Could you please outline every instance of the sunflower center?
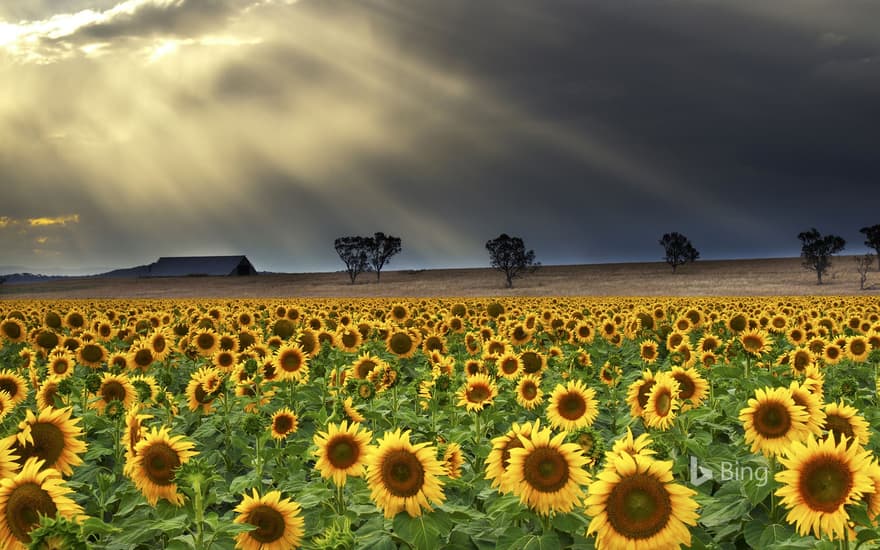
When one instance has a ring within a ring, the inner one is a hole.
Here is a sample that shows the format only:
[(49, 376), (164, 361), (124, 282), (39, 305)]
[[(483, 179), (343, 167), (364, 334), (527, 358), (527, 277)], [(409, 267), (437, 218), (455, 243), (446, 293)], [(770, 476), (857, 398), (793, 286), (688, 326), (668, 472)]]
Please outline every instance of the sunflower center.
[(348, 331), (343, 334), (341, 339), (344, 346), (348, 348), (354, 347), (357, 343), (357, 337), (354, 331)]
[(763, 346), (763, 341), (760, 337), (752, 336), (745, 336), (742, 341), (743, 346), (748, 352), (755, 353), (759, 351)]
[(538, 389), (536, 385), (532, 382), (527, 382), (522, 385), (521, 390), (521, 395), (527, 400), (532, 400), (536, 398)]
[(491, 394), (489, 388), (482, 384), (473, 384), (468, 388), (467, 395), (467, 400), (472, 403), (481, 403), (487, 400)]
[(854, 482), (852, 473), (847, 465), (838, 459), (830, 457), (819, 457), (804, 465), (800, 478), (799, 491), (807, 505), (812, 509), (827, 513), (834, 513), (843, 505), (851, 491)]
[(792, 421), (789, 413), (784, 404), (776, 402), (765, 403), (765, 404), (757, 409), (754, 414), (753, 421), (754, 427), (757, 433), (763, 437), (769, 439), (782, 437), (786, 435), (792, 426)]
[(21, 330), (20, 326), (16, 323), (10, 321), (3, 324), (2, 327), (3, 327), (2, 331), (9, 339), (14, 340), (18, 339), (21, 335)]
[(166, 346), (166, 342), (164, 337), (160, 336), (156, 336), (152, 341), (152, 346), (156, 353), (161, 353), (165, 350)]
[(23, 447), (17, 449), (17, 453), (20, 457), (18, 463), (23, 464), (31, 457), (36, 457), (45, 461), (43, 468), (52, 467), (61, 456), (65, 448), (65, 439), (64, 434), (55, 424), (43, 422), (39, 422), (31, 425), (31, 435), (33, 439), (33, 444), (28, 443)]
[(518, 362), (514, 359), (508, 359), (503, 362), (501, 366), (501, 370), (506, 374), (510, 375), (514, 373), (518, 370)]
[(328, 444), (328, 456), (329, 460), (334, 467), (338, 469), (347, 469), (357, 462), (360, 455), (360, 447), (347, 434), (333, 439)]
[(142, 368), (147, 368), (153, 361), (153, 357), (151, 349), (140, 349), (135, 353), (134, 357), (134, 361), (136, 365)]
[(154, 443), (143, 450), (142, 463), (144, 468), (144, 472), (151, 482), (161, 486), (167, 486), (173, 483), (174, 475), (175, 471), (181, 464), (179, 456), (177, 452), (165, 443)]
[(527, 374), (531, 374), (540, 371), (542, 366), (541, 357), (536, 352), (530, 351), (526, 351), (521, 355), (521, 359), (523, 366), (523, 371)]
[(63, 358), (60, 358), (55, 360), (52, 364), (52, 371), (56, 374), (62, 375), (62, 374), (66, 373), (69, 367), (69, 364), (67, 360)]
[(672, 398), (671, 394), (668, 390), (664, 389), (655, 397), (655, 408), (654, 412), (659, 416), (667, 416), (671, 410), (672, 406)]
[(388, 453), (381, 466), (381, 472), (383, 483), (388, 492), (394, 496), (404, 498), (416, 495), (423, 487), (425, 475), (424, 468), (416, 455), (409, 451), (401, 449)]
[(113, 400), (124, 401), (127, 396), (126, 388), (118, 381), (114, 380), (110, 380), (103, 383), (100, 391), (102, 399), (107, 403), (111, 402)]
[(862, 355), (866, 350), (866, 342), (859, 340), (855, 340), (850, 343), (850, 353), (856, 356)]
[(606, 510), (609, 522), (618, 533), (630, 539), (646, 539), (661, 531), (668, 523), (672, 516), (673, 511), (670, 497), (662, 482), (653, 477), (643, 473), (637, 473), (622, 478), (614, 487), (608, 497)]
[(205, 350), (211, 349), (215, 343), (215, 339), (213, 335), (209, 333), (203, 333), (198, 336), (196, 340), (196, 344), (200, 349)]
[(539, 447), (531, 451), (525, 459), (523, 465), (523, 476), (526, 482), (535, 490), (546, 493), (553, 493), (563, 488), (569, 482), (569, 465), (564, 456), (556, 449), (545, 447)]
[(587, 404), (582, 395), (576, 392), (570, 392), (565, 394), (560, 398), (558, 407), (560, 416), (568, 420), (578, 420), (587, 412)]
[(847, 418), (834, 414), (827, 414), (826, 419), (825, 428), (830, 431), (834, 438), (836, 444), (839, 444), (843, 437), (846, 437), (849, 442), (855, 437), (853, 427)]
[(37, 345), (46, 350), (50, 350), (57, 346), (60, 341), (58, 335), (53, 332), (49, 331), (43, 331), (37, 336), (36, 341)]
[(390, 349), (396, 354), (406, 354), (412, 349), (413, 345), (412, 339), (406, 333), (398, 332), (393, 335), (390, 340)]
[(293, 426), (293, 420), (290, 416), (286, 415), (278, 415), (274, 420), (274, 432), (281, 434), (286, 434), (292, 430)]
[(6, 523), (15, 538), (22, 542), (27, 543), (31, 541), (29, 533), (39, 522), (40, 516), (56, 517), (57, 508), (51, 496), (41, 487), (37, 483), (29, 482), (16, 487), (9, 496), (5, 508)]
[(302, 359), (298, 353), (293, 352), (289, 352), (283, 354), (281, 358), (280, 364), (283, 369), (288, 372), (293, 372), (297, 371), (300, 367), (302, 363)]
[(260, 505), (251, 510), (247, 518), (246, 522), (257, 527), (248, 533), (248, 535), (259, 542), (265, 544), (271, 543), (281, 538), (285, 532), (286, 524), (284, 517), (279, 511), (272, 507), (265, 505)]
[(104, 357), (104, 353), (100, 346), (93, 344), (86, 344), (81, 348), (80, 352), (83, 359), (88, 362), (95, 363), (102, 361)]

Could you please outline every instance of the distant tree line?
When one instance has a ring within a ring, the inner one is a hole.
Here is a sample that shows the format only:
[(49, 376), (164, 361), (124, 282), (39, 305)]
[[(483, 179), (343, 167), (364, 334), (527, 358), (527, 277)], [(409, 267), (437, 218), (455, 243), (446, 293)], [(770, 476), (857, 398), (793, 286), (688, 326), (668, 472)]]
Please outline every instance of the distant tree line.
[[(360, 273), (375, 270), (378, 283), (383, 268), (393, 256), (402, 251), (401, 238), (379, 232), (370, 237), (350, 236), (337, 238), (333, 244), (353, 284)], [(533, 250), (527, 250), (522, 238), (503, 234), (486, 242), (491, 267), (503, 273), (507, 288), (512, 288), (514, 279), (540, 268)], [(818, 285), (823, 283), (823, 277), (831, 266), (833, 256), (843, 251), (847, 242), (841, 237), (833, 234), (823, 235), (815, 228), (797, 234), (802, 244), (801, 252), (802, 266), (816, 273)], [(700, 253), (686, 236), (678, 232), (670, 232), (662, 235), (658, 242), (664, 249), (663, 260), (676, 272), (678, 267), (699, 260)], [(859, 229), (866, 239), (864, 244), (877, 252), (876, 256), (880, 259), (880, 223)], [(857, 270), (860, 276), (860, 288), (864, 289), (867, 275), (875, 255), (869, 253), (856, 258)]]

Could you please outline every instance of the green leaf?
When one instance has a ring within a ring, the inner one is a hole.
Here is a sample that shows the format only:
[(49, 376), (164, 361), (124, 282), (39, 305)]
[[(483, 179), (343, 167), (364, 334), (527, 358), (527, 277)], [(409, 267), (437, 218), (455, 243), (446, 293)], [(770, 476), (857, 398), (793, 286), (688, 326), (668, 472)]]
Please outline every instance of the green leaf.
[(526, 535), (517, 540), (510, 546), (510, 550), (557, 550), (561, 547), (561, 543), (558, 537), (552, 533), (541, 535)]
[(401, 512), (396, 515), (393, 520), (393, 528), (395, 533), (410, 544), (417, 550), (433, 550), (440, 548), (439, 531), (431, 515), (424, 515), (416, 517), (410, 517), (407, 513)]
[(786, 541), (796, 535), (795, 531), (790, 525), (784, 524), (770, 524), (764, 528), (761, 534), (756, 547), (761, 548), (774, 547), (778, 546), (781, 542)]

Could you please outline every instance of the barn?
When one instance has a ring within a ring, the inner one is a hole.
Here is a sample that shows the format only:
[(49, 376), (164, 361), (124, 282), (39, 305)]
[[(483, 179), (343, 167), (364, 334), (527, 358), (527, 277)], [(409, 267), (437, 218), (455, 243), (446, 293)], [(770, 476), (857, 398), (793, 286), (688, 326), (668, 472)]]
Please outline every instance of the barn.
[(144, 277), (184, 277), (207, 276), (250, 276), (257, 275), (257, 272), (246, 256), (239, 255), (237, 256), (202, 256), (180, 257), (161, 257), (154, 263), (148, 265)]

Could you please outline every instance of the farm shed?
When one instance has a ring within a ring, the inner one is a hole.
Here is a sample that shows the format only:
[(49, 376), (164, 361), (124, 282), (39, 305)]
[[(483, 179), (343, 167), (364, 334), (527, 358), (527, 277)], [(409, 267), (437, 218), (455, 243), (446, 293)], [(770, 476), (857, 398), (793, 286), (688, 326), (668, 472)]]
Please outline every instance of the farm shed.
[(198, 276), (248, 276), (257, 275), (256, 270), (246, 256), (241, 255), (237, 256), (203, 256), (181, 257), (161, 257), (154, 263), (149, 265), (144, 276), (149, 277), (175, 277)]

